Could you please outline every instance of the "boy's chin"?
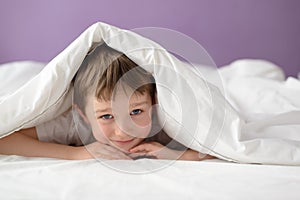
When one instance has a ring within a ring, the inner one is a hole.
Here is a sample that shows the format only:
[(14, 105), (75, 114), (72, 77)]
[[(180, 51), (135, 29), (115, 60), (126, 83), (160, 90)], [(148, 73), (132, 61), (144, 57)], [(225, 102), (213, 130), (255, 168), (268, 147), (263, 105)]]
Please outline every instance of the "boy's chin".
[(127, 148), (116, 146), (115, 144), (115, 148), (116, 148), (120, 151), (127, 155), (131, 154), (130, 149), (134, 147), (135, 146), (125, 147)]
[(113, 143), (113, 144), (115, 147), (116, 148), (121, 151), (127, 154), (131, 152), (129, 150), (138, 145), (142, 142), (138, 140), (136, 141), (134, 141), (130, 144), (124, 145), (120, 145)]

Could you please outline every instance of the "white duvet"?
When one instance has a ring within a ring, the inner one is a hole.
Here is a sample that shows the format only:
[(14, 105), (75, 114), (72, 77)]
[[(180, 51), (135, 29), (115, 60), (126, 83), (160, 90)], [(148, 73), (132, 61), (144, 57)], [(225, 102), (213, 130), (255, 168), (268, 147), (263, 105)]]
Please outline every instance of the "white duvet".
[[(134, 61), (143, 67), (147, 65), (146, 69), (153, 74), (157, 82), (169, 86), (176, 94), (177, 99), (169, 94), (162, 86), (158, 85), (158, 101), (166, 120), (164, 129), (168, 134), (187, 146), (198, 151), (211, 154), (220, 158), (237, 162), (292, 165), (300, 165), (300, 83), (298, 79), (290, 78), (286, 80), (280, 68), (266, 61), (254, 60), (241, 60), (220, 69), (220, 73), (225, 87), (226, 102), (219, 89), (198, 76), (190, 67), (178, 60), (166, 51), (154, 51), (155, 47), (161, 49), (159, 45), (132, 32), (123, 30), (103, 23), (97, 23), (90, 27), (67, 48), (44, 67), (43, 64), (26, 62), (10, 64), (0, 67), (0, 78), (2, 82), (0, 89), (0, 135), (5, 136), (19, 129), (37, 125), (53, 118), (70, 108), (72, 101), (72, 88), (70, 84), (73, 77), (88, 51), (94, 43), (105, 41), (109, 46), (125, 53)], [(186, 120), (180, 117), (188, 115), (195, 120)], [(190, 90), (181, 90), (184, 85), (189, 85)], [(179, 75), (175, 76), (170, 70), (177, 71)], [(180, 107), (176, 103), (180, 98)], [(108, 40), (113, 36), (114, 40)], [(191, 98), (191, 92), (195, 95)]]

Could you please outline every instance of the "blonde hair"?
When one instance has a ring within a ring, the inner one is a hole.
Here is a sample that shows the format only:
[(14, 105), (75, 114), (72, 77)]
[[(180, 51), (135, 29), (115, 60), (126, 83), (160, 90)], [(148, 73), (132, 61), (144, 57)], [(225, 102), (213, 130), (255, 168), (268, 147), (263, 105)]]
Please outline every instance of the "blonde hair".
[(155, 95), (156, 92), (155, 81), (152, 75), (132, 61), (126, 55), (115, 50), (109, 47), (105, 43), (98, 46), (94, 49), (86, 56), (77, 73), (74, 79), (74, 102), (85, 114), (85, 107), (87, 103), (87, 95), (93, 95), (100, 100), (106, 101), (111, 100), (114, 90), (119, 80), (122, 80), (122, 84), (128, 86), (136, 92), (141, 94), (148, 93), (152, 99), (152, 103), (154, 103)]

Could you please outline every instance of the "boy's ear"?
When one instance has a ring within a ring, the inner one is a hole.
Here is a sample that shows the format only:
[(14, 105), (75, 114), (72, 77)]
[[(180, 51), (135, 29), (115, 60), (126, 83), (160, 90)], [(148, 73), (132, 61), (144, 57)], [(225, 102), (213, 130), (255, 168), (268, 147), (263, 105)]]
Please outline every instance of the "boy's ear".
[(90, 124), (88, 119), (84, 113), (82, 111), (77, 104), (73, 104), (72, 106), (74, 110), (75, 108), (76, 112), (80, 113), (79, 114), (82, 118), (87, 124)]

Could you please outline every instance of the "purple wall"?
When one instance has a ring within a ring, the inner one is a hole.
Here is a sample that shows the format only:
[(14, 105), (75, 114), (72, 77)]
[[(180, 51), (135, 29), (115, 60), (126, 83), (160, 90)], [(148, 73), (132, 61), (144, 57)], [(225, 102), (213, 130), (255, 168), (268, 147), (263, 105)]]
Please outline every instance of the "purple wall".
[(219, 67), (239, 58), (260, 58), (267, 59), (283, 67), (287, 75), (296, 75), (300, 70), (300, 1), (296, 0), (153, 0), (149, 1), (137, 0), (118, 1), (114, 0), (51, 0), (47, 1), (41, 0), (0, 0), (0, 26), (1, 30), (0, 47), (0, 63), (17, 60), (31, 60), (48, 61), (61, 51), (85, 29), (94, 22), (101, 21), (126, 29), (151, 26), (164, 27), (179, 31), (192, 37), (205, 47)]

